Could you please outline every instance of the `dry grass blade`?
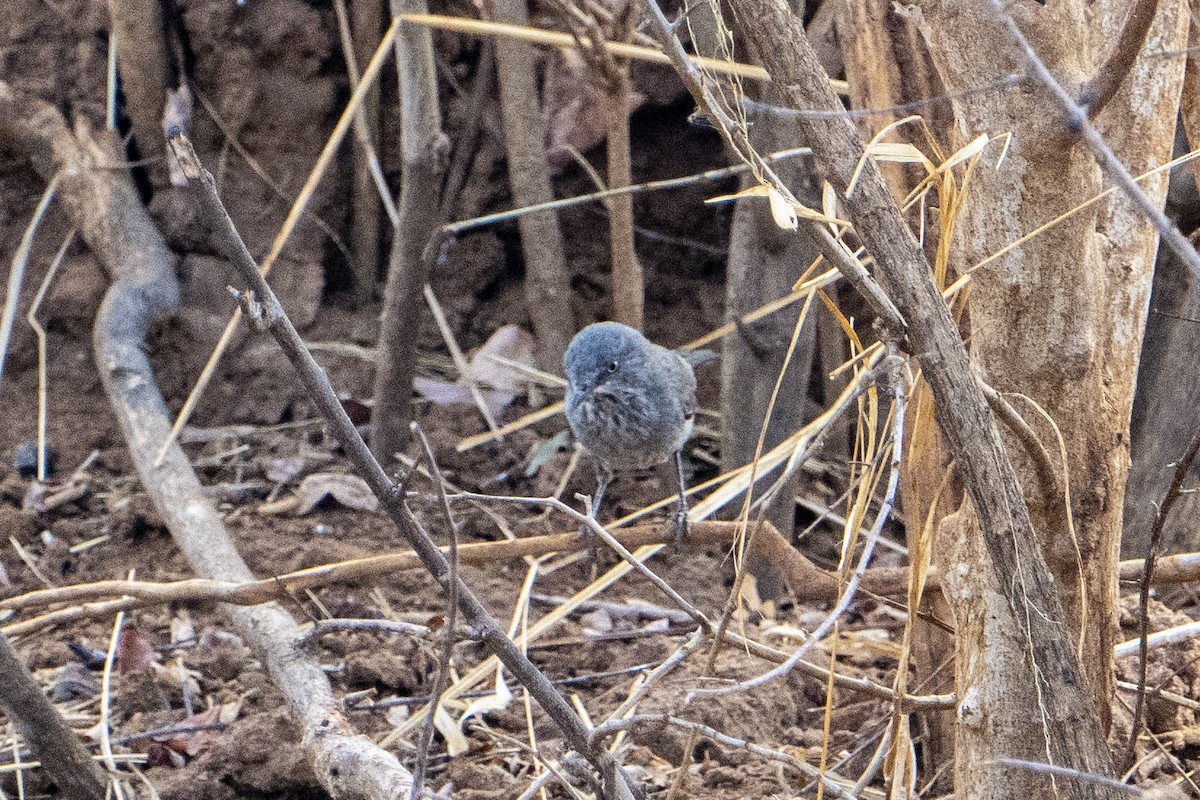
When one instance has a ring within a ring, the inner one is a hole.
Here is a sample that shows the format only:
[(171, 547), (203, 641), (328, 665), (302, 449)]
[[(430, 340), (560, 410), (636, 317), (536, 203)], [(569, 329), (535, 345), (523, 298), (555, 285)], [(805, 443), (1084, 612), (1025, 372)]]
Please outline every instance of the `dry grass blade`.
[(423, 291), (427, 303), (432, 313), (443, 341), (449, 351), (461, 378), (467, 381), (468, 388), (473, 400), (483, 416), (490, 430), (498, 435), (499, 427), (473, 376), (469, 363), (458, 345), (441, 305), (429, 284), (425, 284)]
[(36, 316), (69, 246), (74, 242), (76, 232), (73, 228), (65, 238), (53, 259), (26, 315), (27, 322), (34, 331), (37, 339), (38, 359), (38, 416), (37, 457), (37, 480), (42, 481), (46, 478), (46, 458), (48, 450), (47, 437), (48, 359), (46, 330)]
[[(114, 757), (110, 735), (111, 701), (111, 686), (113, 669), (125, 615), (123, 611), (116, 614), (102, 672), (101, 683), (100, 725), (99, 723), (101, 753), (110, 772), (117, 773), (117, 767)], [(135, 572), (131, 570), (127, 579), (132, 582), (135, 577)]]
[(8, 278), (6, 298), (0, 317), (0, 379), (2, 379), (6, 357), (14, 322), (16, 318), (21, 288), (34, 238), (42, 220), (55, 194), (60, 177), (56, 175), (46, 187), (24, 232), (12, 259)]
[[(578, 48), (578, 43), (574, 37), (568, 34), (527, 27), (477, 20), (468, 18), (431, 14), (404, 14), (399, 17), (407, 22), (474, 35), (489, 36), (506, 36), (520, 39), (539, 45), (563, 49)], [(693, 55), (690, 59), (699, 67), (717, 73), (769, 81), (770, 77), (766, 71), (758, 66)], [(610, 41), (604, 43), (605, 49), (614, 56), (662, 64), (670, 64), (670, 59), (660, 51), (650, 47)], [(849, 87), (845, 81), (830, 80), (830, 84), (837, 91), (847, 94)]]

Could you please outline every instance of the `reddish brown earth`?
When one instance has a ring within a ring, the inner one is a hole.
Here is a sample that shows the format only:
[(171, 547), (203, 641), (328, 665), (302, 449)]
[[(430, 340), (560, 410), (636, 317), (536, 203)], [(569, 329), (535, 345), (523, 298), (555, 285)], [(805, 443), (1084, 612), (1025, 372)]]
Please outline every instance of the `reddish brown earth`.
[[(43, 514), (22, 510), (31, 482), (12, 467), (14, 448), (37, 435), (37, 357), (33, 332), (19, 321), (0, 382), (0, 595), (137, 574), (144, 581), (192, 577), (138, 481), (92, 362), (90, 326), (108, 279), (84, 246), (75, 244), (38, 315), (48, 328), (48, 436), (63, 480), (95, 451), (83, 497)], [(185, 0), (177, 3), (191, 52), (194, 84), (222, 119), (197, 109), (194, 137), (253, 253), (265, 252), (348, 94), (332, 10), (295, 0)], [(238, 707), (233, 723), (160, 741), (136, 739), (116, 749), (148, 755), (147, 777), (164, 798), (323, 798), (296, 742), (296, 733), (259, 661), (233, 634), (218, 607), (147, 608), (127, 616), (128, 666), (112, 685), (113, 737), (133, 737), (162, 727), (216, 721), (216, 709)], [(383, 515), (324, 504), (307, 516), (263, 515), (258, 509), (273, 492), (286, 496), (306, 473), (347, 469), (273, 342), (242, 332), (207, 392), (192, 425), (207, 428), (247, 424), (256, 430), (186, 447), (251, 569), (260, 577), (400, 548), (398, 535)], [(639, 251), (647, 274), (647, 333), (658, 342), (679, 345), (723, 322), (723, 266), (729, 208), (702, 205), (703, 198), (731, 189), (730, 182), (638, 197)], [(104, 0), (14, 0), (0, 37), (0, 77), (95, 122), (103, 119), (107, 18)], [(533, 660), (585, 704), (593, 720), (602, 719), (626, 697), (638, 666), (659, 663), (686, 639), (686, 630), (618, 619), (603, 638), (588, 633), (604, 619), (574, 615), (529, 647)], [(816, 763), (825, 724), (824, 687), (797, 676), (743, 696), (683, 704), (686, 691), (698, 684), (705, 658), (698, 653), (652, 695), (642, 711), (670, 711)], [(419, 415), (447, 479), (467, 489), (494, 494), (551, 495), (571, 458), (564, 450), (526, 477), (532, 450), (565, 428), (561, 416), (461, 454), (454, 447), (485, 428), (474, 409), (421, 404)], [(525, 324), (516, 227), (508, 224), (465, 236), (433, 282), (461, 346), (473, 349), (504, 323)], [(310, 342), (374, 343), (379, 308), (351, 303), (346, 258), (321, 228), (308, 219), (297, 229), (271, 279)], [(179, 408), (232, 309), (226, 266), (209, 254), (191, 252), (179, 268), (185, 308), (151, 340), (160, 386), (172, 408)], [(343, 631), (312, 646), (339, 693), (370, 692), (373, 699), (422, 697), (431, 691), (437, 639)], [(458, 798), (516, 798), (532, 774), (526, 721), (519, 694), (516, 703), (469, 726), (471, 751), (449, 759), (439, 736), (428, 782)], [(632, 116), (635, 181), (681, 176), (725, 163), (716, 137), (683, 123), (689, 106), (664, 88), (663, 72), (644, 71), (634, 80), (650, 101)], [(20, 641), (19, 650), (48, 689), (64, 695), (62, 706), (80, 730), (97, 724), (99, 671), (82, 664), (67, 644), (107, 649), (114, 621), (103, 618), (45, 629)], [(297, 618), (399, 616), (410, 621), (436, 621), (445, 610), (432, 579), (407, 571), (367, 585), (330, 585), (286, 604)], [(699, 745), (687, 798), (761, 798), (807, 795), (805, 778), (735, 747)], [(599, 206), (581, 206), (562, 212), (579, 326), (604, 316), (608, 294), (606, 224)], [(839, 693), (829, 721), (828, 753), (843, 775), (862, 773), (889, 718), (881, 701)], [(733, 577), (723, 551), (697, 552), (685, 546), (654, 559), (654, 569), (707, 613), (720, 613)], [(496, 108), (490, 104), (481, 118), (481, 144), (454, 213), (458, 219), (509, 207)], [(0, 245), (8, 260), (44, 187), (20, 158), (0, 152)], [(452, 140), (470, 118), (469, 89), (478, 42), (439, 34), (439, 56), (461, 87), (444, 91), (447, 124)], [(464, 569), (464, 576), (497, 616), (508, 619), (527, 569), (520, 560)], [(686, 744), (686, 735), (666, 729), (639, 733), (626, 760), (642, 766), (651, 786), (662, 789)], [(522, 536), (567, 529), (569, 525), (498, 506), (462, 514), (464, 540), (500, 538), (497, 517)], [(52, 207), (38, 235), (20, 300), (23, 315), (69, 225), (61, 211)], [(335, 231), (347, 231), (348, 159), (324, 179), (309, 208)], [(620, 480), (606, 501), (610, 513), (632, 510), (671, 492), (662, 475)], [(838, 668), (890, 684), (895, 650), (886, 637), (877, 648), (846, 649)], [(370, 397), (370, 364), (324, 351), (318, 356), (341, 394)], [(571, 566), (539, 576), (535, 592), (564, 597), (588, 583), (589, 569)], [(421, 337), (427, 375), (449, 375), (447, 351), (430, 323)], [(847, 627), (897, 633), (899, 622), (868, 602), (850, 617)], [(380, 740), (397, 720), (382, 709), (350, 712), (357, 729)], [(666, 604), (660, 594), (641, 580), (626, 579), (603, 598)], [(1194, 712), (1155, 703), (1150, 718), (1157, 731), (1194, 726)], [(1175, 692), (1195, 694), (1195, 662), (1182, 657), (1162, 667)], [(724, 677), (756, 675), (770, 665), (742, 654), (725, 653), (716, 672)], [(555, 182), (559, 197), (593, 189), (583, 169), (568, 165)], [(712, 475), (713, 440), (700, 436), (689, 464), (697, 479)], [(178, 198), (162, 191), (151, 204), (166, 228), (178, 231)], [(434, 502), (417, 498), (417, 514), (439, 537), (446, 530)], [(464, 673), (486, 654), (465, 640), (455, 649), (455, 667)], [(227, 143), (234, 135), (285, 195), (267, 185)], [(543, 716), (533, 715), (539, 746), (557, 755), (557, 734)], [(701, 405), (717, 407), (716, 369), (701, 374)], [(820, 609), (784, 609), (782, 620), (813, 627)], [(569, 483), (564, 497), (592, 489), (586, 463)], [(30, 771), (24, 788), (32, 797), (49, 790), (39, 773)], [(530, 409), (524, 397), (504, 413), (507, 421)], [(1182, 742), (1171, 757), (1195, 758), (1195, 744)], [(383, 90), (385, 109), (395, 105), (393, 77)], [(384, 148), (385, 167), (394, 180), (396, 154)], [(12, 773), (2, 773), (0, 789), (15, 795)]]

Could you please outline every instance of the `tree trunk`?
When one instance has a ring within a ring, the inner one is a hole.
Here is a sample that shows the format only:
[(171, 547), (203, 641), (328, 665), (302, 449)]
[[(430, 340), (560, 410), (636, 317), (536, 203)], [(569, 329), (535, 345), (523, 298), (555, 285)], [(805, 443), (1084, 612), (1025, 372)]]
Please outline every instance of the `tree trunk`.
[(168, 175), (163, 160), (166, 150), (162, 122), (170, 79), (163, 14), (160, 0), (108, 0), (111, 34), (116, 37), (117, 57), (125, 109), (130, 119), (135, 140), (142, 159), (149, 161), (145, 168), (156, 186), (164, 184)]
[[(424, 251), (439, 223), (439, 198), (450, 145), (442, 129), (431, 32), (427, 27), (403, 23), (395, 44), (400, 87), (402, 172), (399, 207), (399, 223), (395, 229), (383, 304), (375, 384), (371, 449), (384, 466), (392, 464), (396, 451), (407, 441), (420, 328), (424, 310), (423, 289), (427, 279)], [(391, 0), (391, 14), (428, 13), (426, 0)]]
[[(1067, 629), (1081, 636), (1082, 670), (1097, 699), (1097, 710), (1107, 721), (1111, 699), (1118, 549), (1122, 525), (1122, 500), (1128, 466), (1129, 417), (1157, 235), (1119, 192), (975, 272), (969, 307), (971, 354), (981, 373), (998, 391), (1026, 394), (1058, 425), (1066, 449), (1075, 532), (1068, 527), (1059, 487), (1043, 485), (1026, 451), (1012, 438), (1007, 449), (1016, 464), (1042, 549), (1061, 593)], [(1023, 620), (1013, 616), (979, 541), (978, 519), (969, 503), (940, 521), (934, 547), (938, 571), (945, 575), (957, 635), (956, 683), (960, 701), (955, 778), (957, 793), (975, 798), (1022, 797), (1049, 791), (1047, 779), (995, 766), (996, 754), (1042, 761), (1047, 758), (1042, 710), (1019, 701), (1029, 697)], [(989, 157), (974, 173), (952, 250), (952, 261), (959, 270), (968, 269), (1027, 232), (1086, 201), (1103, 189), (1100, 171), (1088, 147), (1074, 139), (1040, 87), (955, 97), (955, 126), (948, 137), (952, 151), (981, 134), (1014, 134), (1003, 165)], [(922, 35), (942, 83), (953, 96), (1022, 71), (1024, 60), (989, 5), (972, 1), (909, 5), (904, 11)], [(1141, 58), (1097, 122), (1118, 157), (1136, 174), (1169, 159), (1182, 73), (1178, 60)], [(1097, 4), (1086, 14), (1076, 5), (1012, 6), (1018, 23), (1061, 82), (1075, 86), (1088, 80), (1106, 59), (1123, 26), (1127, 3)], [(1181, 2), (1166, 2), (1150, 34), (1151, 50), (1173, 51), (1184, 47), (1187, 17)], [(1030, 402), (1013, 400), (1051, 452), (1056, 452), (1055, 432)], [(1156, 202), (1163, 201), (1166, 176), (1141, 184)], [(979, 42), (990, 42), (991, 59), (980, 58)]]
[[(640, 330), (644, 328), (644, 306), (645, 296), (643, 270), (636, 254), (633, 215), (633, 195), (621, 194), (609, 198), (608, 205), (612, 276), (613, 319)], [(608, 93), (608, 134), (606, 143), (608, 188), (614, 189), (630, 185), (632, 181), (632, 169), (630, 145), (630, 125), (627, 99), (630, 92), (629, 65), (617, 62)]]
[[(500, 93), (501, 113), (506, 145), (509, 178), (515, 207), (521, 207), (554, 200), (546, 158), (532, 46), (515, 38), (499, 37), (495, 45)], [(561, 359), (574, 332), (569, 271), (565, 261), (562, 236), (557, 215), (553, 210), (520, 216), (518, 223), (525, 262), (525, 294), (526, 304), (539, 346), (538, 361), (543, 368), (558, 373), (561, 369)], [(495, 22), (527, 26), (529, 22), (525, 0), (492, 0), (491, 5)]]
[[(782, 370), (800, 306), (792, 306), (789, 313), (779, 313), (744, 327), (724, 341), (721, 362), (721, 469), (726, 472), (752, 461), (776, 382)], [(738, 201), (731, 228), (726, 284), (726, 319), (734, 320), (791, 290), (795, 282), (817, 256), (816, 246), (809, 238), (780, 230), (760, 197)], [(763, 444), (765, 452), (805, 424), (805, 404), (816, 344), (816, 314), (807, 319), (781, 384)], [(767, 518), (789, 539), (794, 526), (795, 502), (801, 475), (798, 471), (769, 508)], [(778, 174), (809, 207), (819, 207), (819, 197), (807, 166), (794, 160), (778, 165)], [(757, 122), (755, 141), (761, 152), (770, 152), (796, 140), (794, 126), (776, 119)], [(756, 580), (760, 598), (775, 599), (782, 593), (779, 578), (769, 559), (748, 554), (747, 567)]]
[[(382, 208), (377, 188), (369, 166), (369, 158), (364, 146), (353, 149), (352, 206), (352, 250), (354, 255), (356, 292), (360, 302), (370, 302), (374, 297), (379, 269)], [(355, 53), (360, 71), (365, 68), (382, 34), (382, 0), (354, 0), (351, 9), (351, 20)], [(378, 153), (379, 135), (379, 93), (377, 85), (363, 102), (361, 113), (369, 141)]]
[[(1148, 550), (1151, 527), (1172, 478), (1173, 468), (1200, 422), (1200, 407), (1194, 402), (1200, 391), (1200, 373), (1195, 369), (1196, 355), (1200, 348), (1200, 288), (1197, 277), (1167, 249), (1163, 247), (1157, 264), (1140, 363), (1130, 434), (1132, 461), (1125, 499), (1123, 553), (1130, 558), (1145, 558)], [(1200, 493), (1185, 493), (1174, 503), (1164, 525), (1160, 546), (1162, 552), (1191, 552), (1200, 547), (1200, 532), (1195, 523), (1200, 507)]]

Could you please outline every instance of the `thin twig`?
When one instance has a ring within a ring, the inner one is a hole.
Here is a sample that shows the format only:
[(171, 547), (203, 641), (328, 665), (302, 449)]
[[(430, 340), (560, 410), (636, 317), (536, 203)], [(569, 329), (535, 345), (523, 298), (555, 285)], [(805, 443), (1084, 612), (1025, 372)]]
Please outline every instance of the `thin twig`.
[(419, 800), (422, 793), (430, 748), (432, 744), (436, 715), (440, 707), (442, 697), (449, 683), (458, 608), (458, 570), (459, 564), (458, 541), (458, 530), (445, 490), (444, 479), (429, 441), (420, 425), (414, 421), (410, 425), (410, 430), (419, 438), (432, 472), (432, 479), (441, 500), (441, 508), (446, 521), (449, 539), (449, 589), (447, 593), (447, 610), (443, 644), (427, 714), (418, 739), (416, 763), (412, 772), (413, 780), (411, 800)]
[[(21, 660), (7, 637), (0, 635), (0, 675), (4, 676), (0, 688), (0, 708), (57, 783), (64, 797), (74, 800), (104, 800), (106, 779), (74, 732), (68, 725)], [(18, 737), (13, 736), (14, 761), (20, 763)]]
[(412, 635), (425, 635), (431, 632), (427, 626), (386, 619), (362, 619), (333, 618), (316, 620), (296, 641), (297, 647), (303, 646), (313, 639), (331, 632), (346, 630), (363, 630)]
[(1145, 793), (1139, 788), (1105, 776), (1090, 774), (1057, 765), (1009, 758), (999, 758), (996, 763), (1008, 767), (1033, 771), (1054, 776), (1073, 778), (1094, 783), (1129, 794), (1141, 796)]
[[(735, 165), (671, 179), (664, 179), (602, 190), (586, 194), (489, 214), (444, 225), (438, 232), (439, 236), (457, 236), (467, 231), (537, 212), (549, 210), (556, 210), (586, 203), (602, 202), (614, 196), (666, 190), (691, 186), (699, 183), (720, 181), (750, 171), (750, 165), (740, 163)], [(762, 158), (769, 164), (795, 157), (811, 155), (811, 148), (799, 147), (768, 154)]]
[[(403, 488), (395, 484), (372, 455), (336, 395), (324, 371), (317, 364), (250, 255), (219, 198), (211, 174), (204, 169), (185, 135), (172, 136), (170, 143), (191, 184), (216, 244), (263, 303), (266, 325), (289, 360), (350, 460), (434, 578), (449, 592), (449, 565), (446, 558), (422, 529), (406, 504)], [(587, 727), (553, 685), (505, 634), (471, 589), (458, 580), (459, 606), (476, 635), (531, 693), (562, 732), (568, 745), (587, 758), (603, 779), (609, 796), (620, 800), (634, 797), (634, 781), (607, 752), (591, 747)]]
[(1155, 565), (1159, 553), (1161, 537), (1168, 516), (1175, 503), (1181, 495), (1184, 481), (1200, 451), (1200, 429), (1198, 429), (1184, 453), (1176, 463), (1172, 480), (1161, 502), (1158, 506), (1149, 537), (1139, 590), (1139, 687), (1134, 706), (1130, 736), (1126, 756), (1127, 768), (1136, 761), (1136, 746), (1140, 731), (1142, 715), (1144, 711), (1148, 665), (1149, 615), (1149, 603)]
[(829, 110), (806, 110), (783, 107), (747, 98), (742, 98), (742, 104), (752, 119), (760, 116), (765, 117), (777, 116), (783, 118), (796, 118), (800, 117), (815, 118), (845, 117), (852, 119), (862, 119), (877, 116), (889, 116), (910, 114), (931, 106), (1004, 90), (1019, 85), (1023, 79), (1019, 74), (1012, 74), (1002, 79), (981, 87), (964, 90), (886, 107), (859, 109)]
[(697, 629), (674, 653), (653, 669), (637, 687), (608, 718), (613, 720), (625, 718), (657, 684), (664, 677), (672, 671), (703, 642), (703, 629)]

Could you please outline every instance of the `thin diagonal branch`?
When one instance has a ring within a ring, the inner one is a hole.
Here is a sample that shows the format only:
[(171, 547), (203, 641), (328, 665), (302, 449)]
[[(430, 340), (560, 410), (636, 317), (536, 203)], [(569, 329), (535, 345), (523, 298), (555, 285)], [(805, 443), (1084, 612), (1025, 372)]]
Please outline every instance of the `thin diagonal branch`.
[[(316, 362), (262, 275), (221, 203), (211, 174), (203, 168), (186, 137), (178, 134), (169, 142), (190, 182), (194, 194), (211, 229), (214, 242), (250, 286), (261, 304), (263, 322), (293, 366), (350, 460), (427, 569), (447, 593), (450, 589), (450, 566), (447, 558), (418, 524), (406, 502), (403, 487), (393, 482), (372, 454), (345, 411), (322, 368)], [(637, 795), (633, 780), (606, 750), (592, 746), (588, 728), (554, 686), (503, 631), (472, 590), (459, 580), (457, 584), (460, 610), (478, 638), (530, 692), (561, 731), (568, 745), (587, 759), (601, 776), (607, 798), (630, 800)]]
[(1156, 560), (1159, 555), (1161, 536), (1170, 511), (1182, 493), (1183, 484), (1200, 450), (1200, 430), (1198, 430), (1182, 456), (1176, 463), (1171, 483), (1158, 507), (1150, 535), (1139, 588), (1139, 671), (1138, 690), (1133, 711), (1132, 724), (1126, 757), (1126, 769), (1130, 769), (1136, 760), (1136, 745), (1140, 730), (1145, 701), (1148, 663), (1149, 613), (1149, 602)]

